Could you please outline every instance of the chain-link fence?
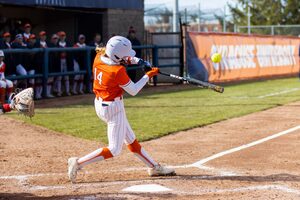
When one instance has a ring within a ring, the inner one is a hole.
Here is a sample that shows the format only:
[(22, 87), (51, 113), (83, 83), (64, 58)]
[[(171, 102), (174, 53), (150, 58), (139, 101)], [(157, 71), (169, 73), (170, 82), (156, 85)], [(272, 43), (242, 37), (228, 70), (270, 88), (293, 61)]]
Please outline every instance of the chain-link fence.
[(248, 29), (250, 29), (250, 33), (252, 34), (256, 34), (275, 35), (283, 35), (300, 36), (300, 24), (298, 25), (258, 25), (247, 27), (249, 26), (236, 26), (235, 32), (242, 33), (248, 33)]

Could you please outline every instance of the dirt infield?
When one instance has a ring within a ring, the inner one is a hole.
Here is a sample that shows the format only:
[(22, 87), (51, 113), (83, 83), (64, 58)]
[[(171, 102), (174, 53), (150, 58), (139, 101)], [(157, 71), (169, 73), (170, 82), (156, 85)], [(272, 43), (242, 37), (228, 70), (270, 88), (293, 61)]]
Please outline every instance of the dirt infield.
[[(147, 177), (144, 166), (128, 150), (124, 150), (120, 157), (91, 165), (80, 171), (77, 184), (72, 184), (68, 181), (66, 171), (67, 166), (66, 162), (68, 157), (83, 155), (102, 145), (98, 143), (68, 136), (39, 127), (29, 125), (4, 116), (0, 116), (0, 199), (38, 199), (42, 198), (53, 199), (192, 199), (300, 199), (300, 114), (300, 102), (290, 104), (238, 118), (228, 120), (200, 128), (181, 132), (143, 143), (144, 147), (161, 163), (174, 166), (177, 170), (177, 176), (171, 177), (153, 178)], [(146, 186), (139, 186), (140, 191), (132, 190), (131, 186), (147, 185), (155, 184), (168, 191), (156, 192), (145, 192)]]

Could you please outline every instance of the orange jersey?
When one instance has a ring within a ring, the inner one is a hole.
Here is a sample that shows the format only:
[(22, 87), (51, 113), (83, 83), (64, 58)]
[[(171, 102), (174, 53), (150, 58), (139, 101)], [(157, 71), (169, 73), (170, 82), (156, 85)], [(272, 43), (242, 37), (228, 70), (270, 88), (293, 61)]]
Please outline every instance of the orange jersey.
[(130, 79), (127, 74), (125, 67), (121, 65), (108, 65), (104, 63), (101, 60), (101, 56), (104, 54), (98, 53), (97, 54), (94, 61), (93, 68), (93, 73), (94, 79), (93, 86), (93, 90), (96, 96), (96, 97), (100, 97), (103, 101), (113, 101), (116, 97), (121, 97), (123, 93), (123, 89), (119, 86), (124, 86), (130, 82)]

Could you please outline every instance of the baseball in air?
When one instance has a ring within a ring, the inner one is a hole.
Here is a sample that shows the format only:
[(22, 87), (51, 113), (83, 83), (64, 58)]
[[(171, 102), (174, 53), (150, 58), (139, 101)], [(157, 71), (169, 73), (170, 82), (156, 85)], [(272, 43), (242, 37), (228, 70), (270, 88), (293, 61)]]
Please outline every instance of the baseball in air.
[(214, 53), (211, 57), (212, 62), (217, 63), (219, 63), (221, 61), (222, 57), (219, 53)]

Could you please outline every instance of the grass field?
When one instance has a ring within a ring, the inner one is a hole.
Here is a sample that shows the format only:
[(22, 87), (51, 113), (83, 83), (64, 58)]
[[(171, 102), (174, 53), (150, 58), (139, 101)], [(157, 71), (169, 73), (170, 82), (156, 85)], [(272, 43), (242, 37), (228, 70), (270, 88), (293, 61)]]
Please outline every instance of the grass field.
[[(289, 78), (285, 79), (281, 79), (234, 85), (225, 87), (225, 93), (220, 94), (207, 90), (196, 88), (168, 92), (168, 91), (153, 93), (146, 92), (138, 96), (125, 99), (126, 110), (129, 121), (139, 140), (143, 141), (163, 136), (175, 132), (201, 126), (223, 120), (244, 115), (273, 107), (295, 101), (300, 100), (300, 84), (298, 78)], [(92, 101), (88, 100), (76, 105), (71, 105), (64, 107), (37, 109), (35, 117), (31, 120), (15, 114), (9, 114), (9, 116), (23, 120), (29, 123), (40, 125), (53, 130), (82, 138), (107, 142), (105, 124), (98, 119), (95, 113)]]

